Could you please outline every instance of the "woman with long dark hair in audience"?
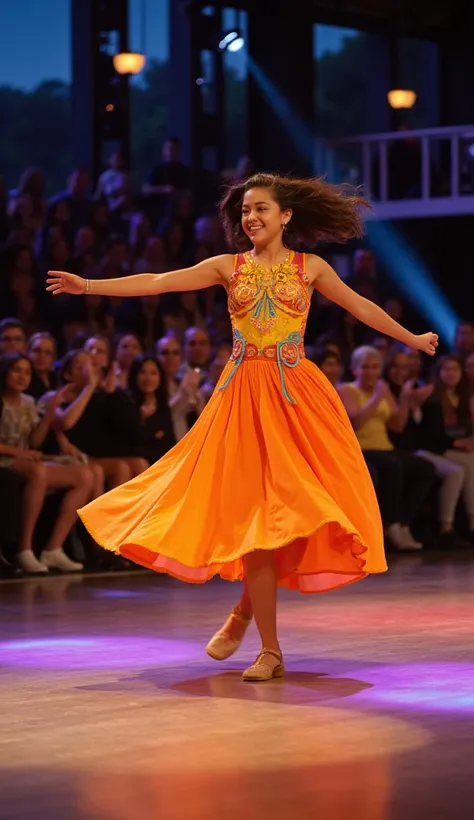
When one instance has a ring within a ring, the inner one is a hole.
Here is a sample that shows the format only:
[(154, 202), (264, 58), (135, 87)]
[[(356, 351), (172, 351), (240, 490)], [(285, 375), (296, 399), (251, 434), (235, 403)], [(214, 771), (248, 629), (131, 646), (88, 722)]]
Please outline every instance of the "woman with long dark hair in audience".
[(165, 373), (159, 361), (151, 355), (145, 354), (135, 358), (131, 365), (129, 374), (128, 389), (138, 413), (138, 434), (137, 439), (149, 456), (148, 460), (152, 463), (160, 458), (173, 447), (176, 443), (168, 400)]
[(112, 358), (116, 365), (116, 371), (117, 385), (123, 389), (128, 389), (129, 383), (129, 377), (132, 364), (137, 357), (142, 353), (142, 346), (138, 337), (132, 333), (124, 333), (114, 338), (112, 342)]
[[(88, 466), (56, 463), (40, 450), (54, 420), (56, 408), (63, 398), (62, 392), (50, 394), (42, 419), (38, 416), (33, 398), (26, 394), (32, 375), (32, 365), (26, 355), (21, 353), (10, 353), (2, 357), (0, 377), (0, 463), (23, 478), (25, 482), (22, 503), (22, 525), (18, 556), (18, 564), (24, 571), (34, 574), (44, 573), (51, 569), (63, 571), (80, 571), (83, 565), (69, 559), (63, 550), (63, 545), (76, 520), (76, 509), (92, 497), (93, 475)], [(51, 490), (64, 491), (58, 514), (48, 541), (38, 560), (33, 551), (33, 539), (36, 522), (42, 508), (46, 493)]]
[(49, 273), (48, 288), (54, 293), (80, 294), (89, 291), (117, 296), (196, 290), (221, 284), (227, 289), (234, 333), (234, 351), (216, 390), (191, 432), (142, 476), (124, 488), (118, 488), (80, 511), (81, 518), (99, 543), (146, 566), (194, 582), (203, 582), (218, 574), (227, 579), (246, 579), (240, 604), (206, 649), (217, 660), (230, 657), (240, 644), (249, 621), (255, 616), (263, 647), (255, 663), (243, 673), (244, 680), (267, 680), (284, 675), (284, 664), (277, 633), (276, 605), (278, 585), (309, 592), (331, 590), (386, 569), (382, 529), (373, 486), (354, 432), (332, 385), (304, 355), (303, 335), (313, 287), (376, 330), (434, 355), (438, 339), (432, 332), (416, 337), (387, 316), (382, 309), (352, 291), (320, 257), (295, 251), (294, 247), (313, 247), (321, 238), (343, 241), (362, 234), (361, 208), (368, 203), (318, 179), (301, 181), (261, 173), (229, 189), (220, 207), (229, 242), (239, 251), (208, 259), (191, 268), (158, 275), (144, 274), (107, 281), (88, 281), (61, 271)]
[(474, 539), (474, 442), (469, 383), (463, 368), (463, 360), (455, 355), (447, 355), (440, 360), (430, 394), (421, 409), (422, 413), (420, 421), (420, 450), (424, 458), (431, 461), (441, 476), (451, 476), (450, 481), (446, 478), (443, 482), (440, 495), (440, 523), (446, 546), (455, 546), (459, 538), (453, 534), (453, 525), (457, 503), (461, 494), (465, 503), (470, 534)]
[(27, 393), (32, 396), (36, 401), (46, 393), (56, 389), (58, 384), (57, 374), (54, 367), (57, 352), (55, 339), (51, 334), (45, 331), (39, 331), (30, 337), (27, 344), (27, 354), (31, 362), (33, 368), (31, 381)]
[(462, 491), (464, 480), (464, 468), (454, 461), (426, 450), (426, 445), (437, 446), (432, 437), (433, 426), (440, 431), (441, 415), (435, 403), (426, 401), (433, 391), (433, 385), (420, 385), (415, 378), (409, 378), (410, 367), (407, 353), (395, 349), (389, 356), (384, 375), (393, 397), (399, 403), (398, 431), (389, 430), (390, 438), (396, 448), (401, 450), (410, 451), (432, 463), (437, 475), (441, 480), (439, 496), (440, 502), (438, 506), (440, 534), (437, 546), (452, 548), (465, 545), (454, 529), (455, 510)]

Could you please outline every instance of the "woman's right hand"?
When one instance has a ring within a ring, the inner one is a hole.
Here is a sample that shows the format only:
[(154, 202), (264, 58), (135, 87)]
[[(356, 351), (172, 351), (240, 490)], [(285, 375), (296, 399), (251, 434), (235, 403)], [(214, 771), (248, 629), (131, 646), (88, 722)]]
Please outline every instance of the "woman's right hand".
[(64, 293), (75, 295), (80, 295), (85, 293), (86, 289), (86, 280), (77, 275), (61, 271), (48, 271), (47, 286), (46, 290), (52, 292), (53, 295)]

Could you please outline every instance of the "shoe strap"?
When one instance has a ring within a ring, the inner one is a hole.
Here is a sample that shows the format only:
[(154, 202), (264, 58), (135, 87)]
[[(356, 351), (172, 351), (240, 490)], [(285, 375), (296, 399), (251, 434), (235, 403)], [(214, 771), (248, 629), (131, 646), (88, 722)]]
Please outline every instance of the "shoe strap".
[(283, 659), (282, 653), (283, 652), (274, 650), (267, 648), (263, 647), (259, 655), (259, 658), (263, 657), (265, 654), (269, 654), (275, 658), (281, 663)]

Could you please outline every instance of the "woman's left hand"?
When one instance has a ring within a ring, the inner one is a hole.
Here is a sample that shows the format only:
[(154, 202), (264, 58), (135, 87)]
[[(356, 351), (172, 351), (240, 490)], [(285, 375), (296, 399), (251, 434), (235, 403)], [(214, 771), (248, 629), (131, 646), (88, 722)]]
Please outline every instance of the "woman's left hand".
[(414, 342), (413, 347), (431, 356), (435, 355), (438, 344), (438, 335), (431, 332), (423, 334), (414, 336)]

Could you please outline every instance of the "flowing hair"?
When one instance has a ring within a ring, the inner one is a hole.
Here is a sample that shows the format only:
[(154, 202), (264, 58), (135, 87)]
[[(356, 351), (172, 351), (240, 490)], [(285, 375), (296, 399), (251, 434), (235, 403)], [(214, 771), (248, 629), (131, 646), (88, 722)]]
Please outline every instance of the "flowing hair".
[(337, 186), (327, 183), (321, 178), (298, 179), (259, 172), (245, 181), (231, 185), (220, 202), (220, 213), (229, 245), (240, 251), (249, 250), (252, 245), (241, 224), (243, 198), (246, 192), (253, 188), (267, 188), (282, 211), (292, 209), (292, 216), (284, 232), (283, 240), (287, 247), (313, 247), (322, 240), (340, 242), (360, 237), (364, 234), (363, 211), (370, 208), (369, 202), (348, 186)]

